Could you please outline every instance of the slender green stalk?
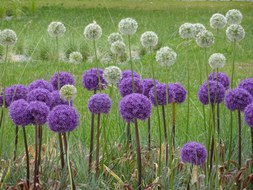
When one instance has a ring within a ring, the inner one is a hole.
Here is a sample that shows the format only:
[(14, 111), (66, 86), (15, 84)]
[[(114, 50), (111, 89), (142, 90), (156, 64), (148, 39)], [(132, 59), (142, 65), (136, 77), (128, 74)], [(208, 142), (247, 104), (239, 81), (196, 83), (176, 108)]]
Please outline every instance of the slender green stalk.
[(187, 99), (187, 122), (186, 131), (185, 142), (188, 142), (189, 134), (190, 117), (190, 89), (189, 91), (190, 87), (190, 68), (189, 61), (187, 61), (187, 66), (188, 70), (187, 77), (187, 87), (188, 91), (187, 94), (188, 92)]
[(35, 126), (35, 154), (34, 169), (34, 179), (33, 183), (34, 187), (34, 190), (36, 190), (38, 181), (38, 175), (37, 177), (38, 171), (37, 173), (38, 169), (38, 165), (37, 167), (38, 161), (38, 126)]
[(151, 119), (149, 116), (148, 121), (148, 151), (151, 151)]
[(173, 153), (175, 150), (175, 134), (176, 120), (176, 104), (174, 101), (172, 104), (172, 139)]
[(236, 45), (236, 41), (234, 41), (233, 44), (233, 55), (232, 66), (231, 81), (231, 88), (235, 87), (234, 86), (234, 82), (235, 72), (235, 62), (236, 50), (235, 52)]
[[(251, 160), (253, 160), (253, 127), (250, 127), (251, 133), (251, 145), (252, 143), (251, 147), (252, 151), (251, 149)], [(253, 162), (251, 162), (251, 173), (253, 173)]]
[(168, 146), (168, 141), (167, 130), (166, 123), (165, 108), (163, 104), (162, 106), (162, 111), (163, 121), (164, 135), (165, 147), (166, 145), (165, 150), (165, 162), (167, 167), (168, 165), (168, 157), (169, 155), (168, 150), (169, 144)]
[(58, 134), (58, 138), (60, 150), (61, 165), (62, 169), (63, 169), (65, 164), (64, 161), (64, 156), (63, 147), (62, 138), (62, 134), (60, 133)]
[(131, 138), (131, 123), (129, 122), (127, 122), (127, 148), (129, 148), (129, 144), (130, 146), (132, 141)]
[(100, 138), (100, 114), (98, 114), (97, 119), (97, 137), (96, 135), (97, 140), (96, 149), (96, 179), (98, 179), (99, 175), (99, 167), (100, 169), (99, 164), (100, 166), (99, 161), (99, 146), (100, 142), (99, 144)]
[(38, 160), (38, 169), (40, 166), (41, 162), (41, 158), (42, 144), (42, 137), (43, 137), (42, 133), (43, 131), (42, 126), (39, 126), (39, 135), (38, 133), (39, 137), (39, 145)]
[(26, 154), (26, 180), (28, 188), (30, 187), (30, 176), (29, 161), (29, 154), (27, 140), (26, 131), (25, 127), (22, 127), (23, 131), (24, 141), (25, 150)]
[(17, 126), (15, 126), (15, 143), (14, 152), (13, 161), (15, 161), (16, 160), (17, 152), (18, 138), (18, 133), (19, 127)]
[(136, 142), (137, 146), (136, 147), (137, 160), (138, 168), (138, 185), (137, 189), (140, 190), (142, 189), (142, 169), (141, 156), (141, 152), (140, 141), (139, 137), (138, 124), (136, 118), (135, 120), (135, 126)]
[[(241, 114), (239, 109), (238, 111), (238, 171), (242, 170), (241, 169), (242, 155), (241, 156), (242, 149), (241, 142), (242, 138), (241, 134), (242, 136), (241, 132), (242, 128), (241, 123)], [(239, 181), (237, 185), (238, 189), (239, 190), (241, 190), (241, 181)]]
[(98, 58), (97, 51), (96, 40), (93, 40), (94, 53), (95, 57), (95, 61), (97, 68), (98, 82), (98, 90), (101, 90), (102, 88), (101, 78), (99, 69)]
[(132, 80), (132, 92), (134, 93), (135, 92), (134, 83), (134, 77), (133, 64), (132, 60), (131, 47), (131, 40), (130, 35), (128, 35), (128, 39), (129, 49), (129, 56), (131, 68)]

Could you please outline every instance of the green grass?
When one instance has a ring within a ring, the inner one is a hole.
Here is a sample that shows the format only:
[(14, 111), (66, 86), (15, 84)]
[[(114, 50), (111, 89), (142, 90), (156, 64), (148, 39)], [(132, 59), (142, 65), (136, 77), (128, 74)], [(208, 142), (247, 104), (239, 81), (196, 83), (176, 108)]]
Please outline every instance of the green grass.
[[(11, 52), (24, 53), (32, 57), (33, 62), (23, 63), (8, 63), (6, 75), (7, 85), (22, 83), (27, 85), (34, 80), (42, 78), (49, 80), (57, 68), (57, 64), (54, 60), (56, 50), (54, 41), (47, 33), (47, 26), (52, 21), (62, 21), (67, 29), (65, 36), (59, 40), (61, 52), (68, 52), (68, 49), (79, 50), (85, 55), (92, 54), (92, 43), (84, 39), (83, 32), (85, 26), (94, 20), (102, 26), (104, 36), (98, 41), (99, 53), (109, 52), (109, 46), (107, 42), (107, 36), (111, 33), (117, 31), (117, 24), (122, 18), (131, 17), (137, 20), (139, 27), (137, 32), (132, 39), (133, 47), (138, 50), (142, 49), (138, 38), (145, 31), (150, 30), (156, 32), (159, 37), (159, 46), (170, 46), (177, 52), (178, 56), (177, 62), (171, 67), (167, 69), (162, 67), (155, 63), (155, 73), (158, 80), (162, 82), (181, 82), (186, 88), (187, 84), (187, 71), (190, 70), (190, 88), (186, 90), (190, 93), (190, 130), (189, 139), (207, 144), (206, 137), (207, 133), (203, 125), (202, 106), (198, 101), (196, 95), (200, 84), (205, 80), (204, 67), (207, 63), (204, 59), (204, 51), (193, 42), (190, 47), (185, 47), (177, 32), (180, 25), (186, 22), (201, 22), (216, 35), (215, 45), (208, 49), (208, 56), (216, 52), (223, 53), (227, 59), (226, 66), (221, 71), (231, 76), (232, 50), (232, 44), (227, 41), (224, 29), (218, 35), (209, 27), (209, 19), (213, 13), (219, 12), (225, 14), (230, 8), (238, 8), (244, 15), (242, 25), (247, 33), (245, 39), (237, 45), (236, 60), (236, 83), (242, 79), (253, 76), (253, 56), (252, 52), (253, 46), (252, 3), (233, 2), (229, 3), (221, 2), (195, 2), (191, 3), (181, 2), (153, 1), (152, 5), (149, 1), (115, 1), (74, 1), (55, 1), (51, 5), (50, 1), (37, 2), (35, 6), (29, 1), (22, 1), (18, 3), (11, 4), (4, 0), (4, 8), (13, 10), (15, 16), (12, 21), (0, 21), (0, 29), (9, 28), (16, 31), (18, 38), (18, 42)], [(98, 185), (94, 182), (90, 183), (87, 176), (87, 161), (83, 158), (88, 155), (90, 122), (90, 116), (86, 104), (92, 93), (82, 88), (82, 75), (86, 69), (97, 66), (86, 61), (81, 64), (75, 66), (60, 62), (60, 70), (70, 72), (75, 76), (78, 95), (74, 103), (80, 114), (80, 125), (71, 135), (71, 158), (74, 163), (77, 175), (75, 179), (78, 184), (85, 184), (88, 186), (81, 189), (113, 189), (116, 182), (112, 176), (102, 174)], [(134, 185), (135, 181), (130, 178), (134, 171), (135, 159), (128, 160), (123, 144), (125, 137), (125, 124), (119, 115), (117, 109), (120, 96), (116, 89), (112, 95), (113, 105), (111, 115), (103, 116), (101, 140), (102, 152), (104, 152), (104, 164), (111, 168), (125, 182)], [(11, 159), (14, 146), (14, 126), (6, 114), (3, 128), (0, 129), (2, 146), (1, 159)], [(178, 148), (185, 143), (187, 113), (187, 103), (177, 106), (176, 141)], [(57, 175), (51, 169), (58, 170), (60, 166), (57, 153), (54, 153), (51, 158), (47, 157), (44, 163), (44, 174), (42, 180), (45, 187), (50, 186), (47, 177), (58, 181)], [(151, 78), (151, 62), (155, 62), (154, 55), (152, 59), (147, 55), (143, 55), (140, 61), (134, 62), (134, 69), (141, 74), (142, 78)], [(19, 178), (24, 178), (24, 165), (17, 167), (11, 165), (10, 175), (4, 181), (13, 186)], [(222, 105), (222, 120), (221, 127), (223, 140), (227, 150), (229, 123), (229, 112)], [(243, 126), (243, 155), (244, 161), (250, 157), (250, 140), (250, 131), (247, 126)], [(153, 158), (151, 162), (145, 162), (144, 179), (147, 184), (154, 180), (153, 163), (158, 161)], [(156, 114), (154, 109), (152, 124), (152, 143), (156, 148), (159, 143)], [(147, 146), (147, 122), (140, 122), (139, 127), (141, 138), (141, 144), (143, 148)], [(53, 143), (57, 148), (57, 142), (53, 140), (52, 133), (44, 126), (46, 148), (50, 149), (49, 142)], [(183, 184), (186, 176), (176, 176), (175, 188)], [(33, 147), (33, 126), (27, 127), (29, 135), (29, 144)], [(23, 154), (22, 134), (20, 136), (19, 153)], [(131, 68), (129, 64), (119, 65), (122, 70)], [(237, 144), (236, 134), (234, 134), (233, 147)], [(233, 159), (236, 160), (236, 147), (233, 153)], [(171, 112), (171, 108), (167, 108), (168, 116)], [(0, 72), (3, 68), (3, 64), (0, 64)], [(102, 69), (108, 66), (101, 64)], [(187, 69), (187, 61), (191, 65)], [(105, 93), (109, 93), (110, 89), (106, 89)], [(4, 53), (3, 47), (0, 53)]]

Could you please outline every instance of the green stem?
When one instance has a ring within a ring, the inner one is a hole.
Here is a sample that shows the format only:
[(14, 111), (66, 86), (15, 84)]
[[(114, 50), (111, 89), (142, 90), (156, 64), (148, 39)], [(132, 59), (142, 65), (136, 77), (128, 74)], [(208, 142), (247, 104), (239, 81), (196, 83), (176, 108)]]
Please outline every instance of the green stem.
[(235, 87), (234, 86), (234, 82), (235, 72), (235, 62), (236, 50), (235, 52), (236, 45), (236, 41), (234, 41), (233, 44), (233, 54), (232, 67), (231, 82), (231, 88)]
[(18, 126), (15, 126), (15, 141), (14, 154), (13, 161), (17, 160), (16, 159), (17, 152), (18, 138), (18, 130), (19, 130)]
[(99, 164), (99, 148), (100, 134), (100, 114), (98, 114), (97, 121), (97, 134), (96, 139), (97, 137), (96, 152), (96, 179), (98, 179), (99, 175), (99, 167), (100, 169)]
[(163, 121), (164, 135), (165, 147), (166, 145), (165, 150), (165, 161), (167, 167), (168, 165), (168, 154), (169, 156), (168, 151), (168, 141), (167, 130), (166, 123), (165, 108), (163, 104), (162, 106), (162, 111)]
[(131, 42), (130, 35), (128, 35), (129, 50), (129, 56), (131, 68), (132, 80), (132, 92), (134, 93), (135, 92), (134, 83), (134, 76), (133, 65), (132, 61), (131, 46)]
[(136, 118), (135, 121), (135, 126), (136, 142), (137, 145), (136, 150), (137, 156), (138, 172), (138, 185), (137, 189), (140, 190), (142, 189), (142, 183), (141, 185), (142, 177), (142, 170), (141, 155), (141, 151), (140, 142), (138, 128), (138, 124)]
[(29, 184), (30, 175), (29, 168), (29, 154), (27, 140), (26, 131), (25, 127), (22, 127), (23, 131), (24, 141), (26, 156), (26, 180), (28, 188), (29, 188), (30, 185)]

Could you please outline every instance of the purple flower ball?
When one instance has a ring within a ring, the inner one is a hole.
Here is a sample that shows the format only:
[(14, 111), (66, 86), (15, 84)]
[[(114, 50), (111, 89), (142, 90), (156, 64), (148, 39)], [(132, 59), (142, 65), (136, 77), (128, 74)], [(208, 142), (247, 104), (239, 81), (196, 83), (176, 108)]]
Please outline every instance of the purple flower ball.
[(184, 102), (186, 98), (187, 92), (185, 88), (179, 83), (175, 83), (173, 84), (169, 84), (169, 89), (171, 89), (174, 95), (174, 102), (178, 103), (179, 104)]
[(30, 103), (27, 109), (28, 109), (31, 119), (31, 123), (37, 126), (39, 125), (43, 125), (44, 124), (47, 122), (47, 117), (49, 113), (49, 108), (44, 102), (38, 101), (32, 101), (34, 102), (30, 102)]
[[(54, 90), (59, 90), (62, 86), (67, 85), (65, 84), (75, 85), (75, 80), (74, 78), (70, 73), (66, 72), (60, 72), (59, 75), (59, 80), (58, 77), (58, 73), (56, 73), (51, 77), (50, 82), (52, 85), (54, 89)], [(60, 88), (58, 89), (58, 81), (60, 85)]]
[(134, 119), (137, 119), (144, 120), (150, 117), (152, 106), (151, 102), (147, 97), (142, 94), (134, 93), (131, 94), (126, 96), (120, 101), (119, 107), (119, 111), (124, 120), (128, 122), (134, 122)]
[(68, 102), (63, 100), (60, 96), (60, 95), (59, 91), (56, 90), (50, 93), (51, 100), (50, 109), (52, 109), (57, 106), (60, 105), (68, 105)]
[[(93, 90), (102, 90), (106, 88), (107, 84), (103, 77), (103, 70), (101, 69), (99, 69), (99, 73), (97, 69), (98, 68), (93, 68), (88, 70), (83, 74), (82, 83), (84, 88), (90, 91)], [(99, 86), (99, 82), (101, 83)]]
[[(130, 94), (133, 93), (133, 86), (132, 77), (127, 77), (129, 78), (125, 78), (120, 82), (119, 86), (119, 90), (122, 97), (126, 97), (125, 96)], [(141, 80), (141, 79), (135, 77), (133, 78), (134, 80), (134, 93), (138, 93), (142, 94), (143, 92), (143, 84)]]
[(246, 106), (252, 103), (253, 99), (251, 95), (247, 90), (240, 88), (234, 88), (236, 89), (229, 90), (227, 94), (226, 95), (225, 100), (225, 104), (228, 109), (232, 111), (236, 110), (245, 111), (243, 110), (247, 107)]
[(224, 73), (218, 72), (220, 73), (214, 73), (209, 75), (208, 78), (210, 80), (217, 81), (218, 79), (218, 83), (219, 82), (223, 85), (226, 90), (229, 89), (230, 85), (230, 80), (228, 76)]
[(30, 84), (28, 88), (29, 88), (29, 91), (31, 91), (35, 89), (40, 88), (46, 89), (51, 92), (54, 90), (52, 84), (49, 82), (43, 79), (39, 79), (39, 80), (34, 81)]
[[(144, 95), (149, 98), (149, 93), (152, 87), (154, 87), (154, 80), (151, 78), (146, 78), (148, 79), (144, 79), (142, 80), (143, 86), (143, 95)], [(158, 81), (156, 81), (156, 86), (158, 83)]]
[(50, 107), (51, 105), (51, 95), (50, 91), (46, 90), (48, 89), (40, 88), (36, 88), (38, 89), (35, 89), (29, 92), (27, 96), (27, 101), (29, 102), (36, 101), (40, 101), (46, 103), (46, 105)]
[(15, 101), (10, 105), (9, 110), (9, 115), (11, 119), (16, 126), (24, 126), (22, 127), (29, 125), (31, 122), (31, 118), (28, 109), (29, 103), (26, 101), (22, 99), (20, 99)]
[[(210, 95), (210, 101), (212, 104), (217, 103), (217, 104), (221, 103), (224, 99), (225, 95), (225, 90), (224, 86), (220, 83), (216, 81), (209, 81)], [(206, 81), (200, 86), (198, 93), (198, 98), (200, 102), (204, 105), (205, 105), (209, 104), (208, 89), (208, 85)]]
[(55, 107), (54, 107), (52, 111), (51, 110), (48, 116), (48, 125), (51, 130), (58, 133), (64, 133), (72, 131), (78, 126), (79, 119), (78, 112), (73, 107), (66, 105), (59, 105)]
[(253, 96), (253, 78), (247, 78), (249, 79), (245, 79), (240, 82), (238, 86), (240, 88), (242, 88), (246, 90)]
[[(157, 101), (156, 103), (155, 95), (155, 91), (154, 87), (152, 87), (149, 93), (149, 96), (153, 105), (157, 106), (157, 102), (159, 106), (160, 105), (166, 105), (166, 103), (172, 103), (174, 99), (174, 93), (171, 88), (171, 87), (165, 84), (160, 84), (156, 85), (156, 91)], [(168, 92), (166, 93), (166, 88), (168, 88)], [(166, 95), (168, 96), (167, 102), (166, 99)]]
[(92, 96), (91, 96), (89, 100), (88, 101), (88, 108), (91, 113), (96, 114), (104, 113), (107, 114), (110, 112), (111, 106), (111, 101), (110, 97), (106, 94), (96, 94)]
[(180, 156), (181, 154), (181, 160), (186, 163), (190, 163), (194, 165), (200, 165), (205, 163), (207, 155), (207, 151), (204, 145), (196, 142), (189, 142), (185, 144), (181, 149)]
[(7, 87), (5, 90), (5, 99), (6, 107), (9, 107), (13, 101), (14, 102), (16, 100), (22, 99), (26, 100), (28, 91), (28, 88), (25, 86), (21, 84), (16, 84), (18, 85), (12, 85), (11, 87)]
[(244, 120), (247, 125), (251, 127), (253, 127), (253, 103), (250, 104), (245, 108), (244, 113)]
[[(122, 71), (122, 81), (125, 77), (126, 78), (132, 77), (132, 71), (130, 70), (126, 70)], [(133, 76), (137, 78), (141, 79), (140, 75), (136, 72), (134, 70), (133, 72)]]

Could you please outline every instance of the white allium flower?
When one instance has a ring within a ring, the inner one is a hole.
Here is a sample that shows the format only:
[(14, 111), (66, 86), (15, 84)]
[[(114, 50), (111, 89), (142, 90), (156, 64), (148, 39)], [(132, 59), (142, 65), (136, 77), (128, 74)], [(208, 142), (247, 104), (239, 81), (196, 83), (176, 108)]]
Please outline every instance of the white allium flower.
[(158, 43), (158, 37), (156, 33), (151, 31), (146, 31), (148, 32), (145, 32), (142, 34), (140, 39), (142, 46), (148, 49), (150, 48), (154, 48)]
[(61, 22), (51, 22), (49, 25), (47, 30), (50, 36), (53, 37), (62, 37), (66, 31), (66, 29), (63, 23)]
[(89, 24), (85, 27), (84, 32), (84, 36), (89, 40), (96, 40), (100, 38), (102, 34), (102, 28), (95, 22), (97, 21), (92, 21), (94, 22)]
[(203, 48), (207, 48), (214, 44), (214, 37), (212, 33), (212, 32), (205, 30), (207, 31), (203, 31), (198, 34), (195, 40), (196, 40), (197, 45)]
[(115, 66), (111, 66), (106, 68), (105, 68), (103, 73), (103, 77), (107, 83), (115, 85), (121, 80), (122, 76), (122, 72), (120, 68)]
[(215, 15), (214, 13), (210, 19), (210, 26), (215, 29), (222, 29), (226, 26), (227, 22), (227, 20), (225, 16), (219, 13), (215, 13)]
[(17, 37), (15, 32), (14, 31), (9, 29), (6, 29), (0, 32), (0, 44), (3, 46), (8, 46), (15, 45), (17, 41)]
[(114, 42), (119, 41), (123, 41), (122, 35), (120, 33), (116, 32), (115, 33), (111, 33), (108, 38), (108, 41), (110, 45)]
[(174, 64), (176, 60), (177, 56), (177, 55), (171, 48), (167, 47), (163, 47), (159, 49), (156, 54), (156, 60), (160, 65), (165, 66), (170, 66)]
[(185, 23), (181, 25), (179, 29), (179, 34), (181, 38), (186, 39), (194, 38), (195, 32), (195, 28), (193, 24), (191, 23)]
[(81, 53), (76, 51), (77, 52), (74, 52), (70, 53), (69, 58), (69, 62), (72, 63), (76, 64), (81, 62), (83, 59), (83, 57)]
[(237, 24), (233, 24), (231, 25), (226, 29), (226, 33), (227, 37), (230, 41), (241, 41), (245, 36), (245, 32), (242, 26)]
[(233, 10), (229, 10), (226, 14), (227, 22), (229, 25), (234, 24), (240, 24), (243, 18), (243, 15), (242, 14), (239, 10), (235, 9), (231, 9)]
[(111, 44), (111, 48), (110, 49), (113, 54), (118, 55), (122, 55), (124, 54), (126, 50), (126, 46), (125, 46), (124, 42), (120, 41), (117, 41)]
[(193, 24), (193, 25), (195, 29), (194, 30), (194, 34), (195, 32), (194, 36), (196, 38), (199, 33), (206, 30), (205, 26), (203, 24), (199, 23), (197, 23)]
[(74, 100), (77, 94), (77, 90), (75, 86), (73, 85), (72, 85), (66, 84), (68, 85), (64, 85), (60, 90), (60, 95), (63, 100), (68, 101)]
[(136, 22), (137, 21), (131, 18), (126, 18), (124, 19), (123, 19), (119, 22), (118, 27), (120, 32), (125, 35), (134, 35), (132, 34), (136, 33), (138, 27), (138, 23)]
[(221, 68), (225, 65), (226, 59), (224, 55), (220, 53), (215, 53), (210, 56), (208, 61), (210, 66), (211, 66), (212, 69), (217, 69)]

